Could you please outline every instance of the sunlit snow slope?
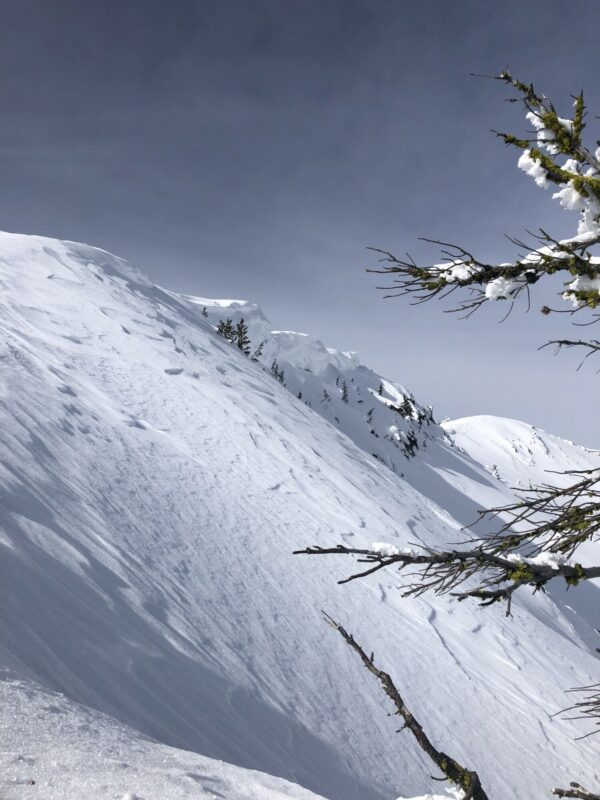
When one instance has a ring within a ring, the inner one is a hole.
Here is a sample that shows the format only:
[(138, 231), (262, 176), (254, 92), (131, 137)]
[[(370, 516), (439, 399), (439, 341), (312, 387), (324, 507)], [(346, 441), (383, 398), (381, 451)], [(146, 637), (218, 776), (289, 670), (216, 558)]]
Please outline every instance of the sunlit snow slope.
[[(291, 780), (334, 800), (370, 800), (417, 795), (440, 787), (430, 779), (431, 769), (405, 732), (398, 736), (385, 699), (342, 641), (320, 620), (321, 607), (342, 621), (397, 679), (414, 711), (424, 719), (438, 745), (477, 768), (493, 796), (534, 800), (574, 776), (593, 785), (600, 779), (592, 742), (575, 742), (577, 724), (551, 715), (565, 705), (564, 689), (598, 680), (590, 620), (568, 609), (561, 598), (523, 596), (509, 621), (498, 611), (431, 597), (402, 601), (393, 572), (339, 587), (334, 582), (352, 567), (344, 560), (293, 556), (291, 551), (308, 544), (455, 541), (479, 502), (507, 497), (507, 486), (448, 440), (433, 420), (421, 420), (423, 446), (409, 457), (389, 439), (398, 459), (393, 465), (363, 444), (352, 416), (328, 419), (283, 385), (221, 338), (196, 304), (163, 291), (115, 256), (84, 245), (3, 233), (0, 237), (1, 499), (0, 651), (6, 679), (24, 681), (101, 711), (162, 743)], [(48, 709), (32, 688), (32, 730)], [(338, 409), (358, 414), (358, 398)], [(359, 392), (372, 398), (363, 374)], [(598, 607), (597, 589), (585, 601)], [(396, 404), (390, 383), (383, 396)], [(2, 737), (10, 740), (10, 725), (2, 725)]]
[(597, 466), (600, 459), (599, 451), (589, 449), (560, 438), (526, 423), (515, 420), (483, 415), (445, 421), (441, 425), (455, 444), (463, 451), (511, 487), (527, 489), (531, 484), (551, 483), (557, 485), (570, 482), (573, 478), (557, 475), (563, 470), (586, 470)]

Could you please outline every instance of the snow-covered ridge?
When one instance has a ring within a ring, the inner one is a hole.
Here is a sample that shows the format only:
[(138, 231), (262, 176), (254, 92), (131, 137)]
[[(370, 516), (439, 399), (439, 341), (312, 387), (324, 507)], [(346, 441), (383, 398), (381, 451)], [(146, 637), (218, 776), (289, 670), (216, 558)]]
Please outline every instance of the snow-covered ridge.
[(570, 479), (556, 474), (566, 469), (588, 469), (600, 463), (600, 453), (562, 439), (524, 422), (486, 415), (435, 423), (431, 407), (417, 402), (410, 391), (371, 370), (361, 362), (357, 353), (326, 347), (319, 339), (306, 333), (271, 330), (270, 322), (258, 305), (244, 300), (214, 299), (184, 296), (215, 329), (222, 320), (229, 319), (235, 324), (244, 319), (254, 348), (262, 343), (261, 363), (267, 369), (275, 362), (283, 372), (286, 388), (352, 439), (357, 445), (394, 471), (413, 481), (419, 481), (419, 467), (406, 461), (417, 456), (427, 459), (426, 446), (445, 449), (448, 442), (510, 487), (528, 487), (531, 483), (560, 482)]
[[(100, 763), (113, 745), (120, 762), (144, 768), (160, 752), (139, 744), (140, 761), (119, 744), (118, 725), (99, 724), (92, 710), (81, 742), (65, 727), (66, 752), (73, 750), (73, 762), (55, 760), (50, 747), (35, 753), (37, 732), (61, 722), (56, 710), (79, 702), (164, 744), (290, 780), (333, 800), (387, 800), (440, 792), (423, 757), (407, 735), (397, 736), (385, 701), (354, 656), (320, 620), (321, 607), (345, 624), (392, 671), (435, 742), (479, 771), (492, 796), (539, 800), (574, 775), (593, 786), (599, 781), (593, 742), (575, 742), (577, 723), (551, 714), (565, 705), (564, 688), (592, 683), (598, 670), (593, 621), (562, 598), (523, 595), (513, 619), (439, 597), (401, 600), (395, 572), (338, 588), (334, 580), (347, 574), (347, 563), (291, 556), (294, 548), (345, 542), (369, 548), (374, 541), (398, 548), (455, 542), (477, 506), (509, 500), (511, 491), (482, 466), (496, 461), (482, 453), (480, 463), (447, 442), (441, 427), (422, 421), (426, 446), (410, 459), (382, 432), (389, 419), (404, 419), (387, 404), (404, 400), (384, 383), (382, 396), (366, 367), (341, 360), (310, 373), (280, 356), (288, 387), (271, 377), (269, 362), (254, 364), (218, 335), (199, 307), (156, 286), (115, 257), (85, 245), (0, 233), (0, 661), (4, 676), (28, 691), (31, 702), (19, 701), (19, 725), (12, 728), (10, 703), (1, 705), (1, 750), (11, 755), (5, 772), (17, 781), (36, 780), (36, 764), (57, 798), (59, 773), (84, 774), (86, 756), (98, 742), (98, 765), (116, 794), (114, 764)], [(201, 768), (190, 754), (163, 753), (175, 783)], [(164, 800), (127, 771), (125, 790), (149, 800)], [(301, 390), (317, 398), (324, 384), (332, 398), (326, 414), (296, 396)], [(374, 404), (378, 438), (357, 422), (368, 399)], [(596, 586), (576, 594), (591, 612), (599, 607)], [(354, 403), (341, 400), (340, 379), (350, 390), (355, 377)], [(233, 771), (228, 789), (212, 785), (229, 799), (236, 798)], [(261, 799), (274, 797), (264, 775), (255, 781), (267, 787)], [(373, 458), (372, 440), (389, 448)], [(27, 793), (32, 787), (15, 782), (10, 791)], [(214, 778), (219, 765), (211, 764), (203, 774)], [(382, 458), (398, 458), (395, 473)]]
[(307, 333), (273, 330), (260, 307), (247, 301), (215, 299), (184, 296), (185, 300), (196, 306), (215, 329), (222, 320), (230, 319), (234, 325), (244, 319), (254, 348), (262, 344), (261, 363), (269, 369), (274, 363), (283, 372), (283, 382), (287, 389), (328, 421), (334, 424), (364, 450), (398, 473), (403, 472), (409, 459), (426, 446), (429, 438), (443, 438), (443, 432), (434, 421), (432, 409), (418, 403), (409, 391), (377, 374), (361, 363), (357, 353), (327, 347), (317, 338)]
[(600, 462), (600, 451), (590, 449), (561, 438), (521, 421), (484, 415), (479, 415), (455, 420), (442, 421), (441, 425), (456, 446), (487, 469), (499, 479), (511, 486), (525, 489), (534, 484), (550, 483), (560, 485), (575, 479), (558, 473), (566, 469), (575, 470), (584, 470), (596, 467)]

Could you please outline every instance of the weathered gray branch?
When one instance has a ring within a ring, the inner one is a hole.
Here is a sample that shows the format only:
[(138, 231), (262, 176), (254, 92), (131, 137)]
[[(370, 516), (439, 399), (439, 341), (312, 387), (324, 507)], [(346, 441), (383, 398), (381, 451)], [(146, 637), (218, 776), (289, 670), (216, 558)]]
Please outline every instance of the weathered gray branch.
[(550, 340), (539, 348), (537, 349), (542, 349), (549, 346), (554, 346), (557, 353), (563, 349), (582, 348), (588, 351), (584, 356), (576, 369), (580, 369), (589, 357), (600, 351), (600, 341), (594, 339), (589, 341), (583, 340), (558, 339), (556, 340)]
[(572, 782), (569, 789), (565, 789), (557, 788), (553, 789), (553, 794), (559, 797), (566, 798), (576, 798), (579, 800), (600, 800), (600, 794), (596, 794), (588, 791), (579, 784), (575, 782)]
[[(482, 547), (472, 550), (459, 550), (439, 551), (431, 549), (423, 549), (417, 552), (400, 553), (388, 555), (375, 550), (338, 546), (327, 548), (315, 546), (296, 551), (294, 554), (317, 555), (339, 554), (356, 556), (359, 563), (370, 564), (368, 568), (338, 581), (341, 585), (394, 565), (401, 570), (410, 565), (416, 565), (423, 568), (417, 572), (418, 580), (408, 584), (402, 596), (421, 595), (430, 589), (437, 594), (451, 593), (460, 600), (471, 598), (482, 600), (482, 605), (489, 605), (499, 601), (507, 601), (507, 615), (510, 614), (512, 594), (521, 586), (528, 585), (537, 590), (542, 588), (551, 580), (561, 577), (571, 586), (584, 580), (600, 577), (600, 566), (584, 567), (579, 564), (560, 564), (554, 565), (514, 559), (488, 551)], [(462, 591), (453, 591), (479, 572), (488, 574), (476, 587)]]
[(580, 700), (565, 710), (565, 713), (570, 712), (576, 713), (570, 718), (581, 720), (596, 720), (595, 727), (579, 738), (586, 738), (595, 734), (600, 734), (600, 684), (590, 686), (573, 688), (569, 691), (585, 695), (584, 699)]
[(373, 653), (369, 658), (363, 649), (347, 631), (327, 614), (323, 612), (325, 619), (334, 629), (338, 631), (347, 644), (358, 654), (364, 665), (377, 679), (387, 695), (395, 705), (396, 712), (404, 721), (403, 728), (410, 730), (422, 750), (442, 772), (446, 779), (458, 786), (464, 793), (463, 800), (488, 800), (488, 796), (483, 789), (477, 772), (470, 770), (434, 746), (421, 725), (408, 708), (389, 674), (381, 670), (375, 665)]

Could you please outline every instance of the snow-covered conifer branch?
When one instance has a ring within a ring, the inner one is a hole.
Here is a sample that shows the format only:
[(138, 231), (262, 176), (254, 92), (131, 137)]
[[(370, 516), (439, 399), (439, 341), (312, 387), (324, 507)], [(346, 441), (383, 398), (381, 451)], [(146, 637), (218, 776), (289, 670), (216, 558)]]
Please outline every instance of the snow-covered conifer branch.
[[(368, 567), (338, 582), (343, 583), (363, 577), (390, 566), (402, 569), (408, 566), (418, 567), (404, 591), (404, 596), (418, 596), (428, 591), (438, 594), (451, 593), (460, 600), (471, 598), (478, 599), (485, 606), (500, 602), (507, 602), (507, 615), (511, 612), (512, 595), (519, 587), (530, 586), (537, 592), (553, 579), (562, 578), (569, 587), (600, 576), (600, 566), (585, 566), (571, 559), (580, 544), (600, 536), (600, 473), (596, 470), (569, 473), (580, 478), (575, 484), (564, 488), (548, 486), (533, 487), (514, 503), (480, 512), (479, 520), (486, 516), (509, 518), (494, 535), (481, 539), (473, 539), (462, 548), (445, 550), (421, 548), (400, 550), (391, 546), (375, 545), (370, 549), (349, 548), (341, 545), (329, 548), (310, 547), (298, 552), (308, 554), (344, 554), (356, 556), (358, 561)], [(466, 581), (475, 581), (474, 587), (462, 588)]]
[[(370, 248), (380, 259), (370, 271), (388, 277), (389, 283), (380, 287), (388, 297), (407, 295), (416, 303), (453, 296), (459, 298), (453, 310), (469, 315), (488, 301), (507, 300), (511, 307), (522, 294), (529, 300), (533, 288), (542, 278), (563, 277), (560, 297), (571, 305), (561, 310), (542, 307), (543, 314), (592, 311), (591, 323), (600, 320), (600, 255), (593, 250), (600, 245), (600, 146), (594, 152), (583, 143), (586, 109), (582, 92), (574, 97), (572, 118), (560, 118), (550, 100), (506, 71), (495, 77), (517, 91), (532, 131), (521, 137), (508, 133), (498, 133), (505, 143), (520, 150), (518, 166), (542, 188), (555, 187), (553, 196), (565, 209), (578, 212), (579, 222), (574, 236), (558, 240), (542, 228), (528, 245), (512, 237), (518, 255), (508, 262), (492, 263), (455, 244), (425, 238), (441, 250), (441, 263), (418, 264), (410, 255), (398, 257), (388, 250)], [(350, 555), (362, 567), (338, 583), (346, 583), (390, 567), (400, 570), (415, 567), (404, 587), (403, 596), (419, 596), (427, 592), (455, 595), (460, 601), (472, 597), (485, 606), (506, 601), (506, 614), (510, 614), (513, 594), (523, 586), (542, 591), (552, 580), (561, 579), (570, 587), (600, 576), (600, 565), (583, 565), (572, 558), (581, 544), (600, 537), (600, 469), (570, 472), (575, 482), (563, 489), (545, 483), (517, 496), (515, 503), (481, 512), (476, 522), (487, 516), (502, 518), (498, 532), (485, 538), (473, 538), (447, 550), (420, 546), (402, 549), (382, 542), (366, 548), (312, 546), (295, 552), (310, 555)], [(600, 719), (600, 686), (585, 688), (585, 698), (571, 707), (580, 717)], [(390, 697), (389, 676), (379, 671), (350, 635), (333, 620), (329, 620), (377, 677)], [(600, 340), (558, 339), (548, 343), (558, 348), (584, 348), (588, 356), (600, 351)], [(568, 789), (554, 788), (555, 796), (594, 800), (600, 798), (575, 782)]]
[[(419, 265), (410, 256), (397, 257), (387, 250), (371, 248), (380, 255), (378, 265), (368, 271), (391, 276), (391, 284), (377, 287), (386, 291), (386, 296), (411, 295), (416, 303), (455, 293), (467, 293), (452, 310), (471, 313), (489, 300), (507, 300), (513, 303), (523, 292), (529, 297), (530, 287), (543, 277), (562, 274), (565, 279), (560, 295), (571, 304), (571, 313), (584, 309), (596, 309), (600, 304), (600, 257), (594, 254), (593, 248), (600, 243), (600, 148), (593, 152), (583, 144), (586, 109), (582, 93), (574, 98), (573, 116), (569, 119), (559, 117), (554, 106), (548, 98), (537, 93), (533, 86), (519, 81), (506, 70), (496, 77), (517, 91), (525, 109), (527, 120), (533, 128), (533, 137), (520, 137), (506, 133), (497, 134), (508, 144), (522, 151), (517, 165), (542, 188), (555, 187), (554, 197), (565, 209), (579, 212), (579, 222), (576, 235), (560, 241), (541, 230), (531, 248), (512, 238), (511, 241), (525, 251), (511, 261), (496, 264), (477, 257), (460, 245), (425, 239), (441, 247), (442, 259), (440, 263)], [(544, 313), (553, 311), (545, 306)]]
[[(573, 119), (564, 119), (559, 117), (553, 104), (546, 96), (537, 94), (532, 84), (526, 84), (517, 79), (506, 68), (496, 78), (517, 90), (527, 111), (527, 118), (532, 124), (537, 133), (535, 141), (554, 157), (559, 154), (572, 157), (592, 168), (596, 173), (600, 172), (600, 163), (598, 156), (585, 147), (582, 140), (587, 110), (582, 91), (573, 98)], [(509, 134), (499, 134), (503, 139), (508, 139), (507, 143), (518, 147), (527, 146), (532, 140), (520, 140)]]

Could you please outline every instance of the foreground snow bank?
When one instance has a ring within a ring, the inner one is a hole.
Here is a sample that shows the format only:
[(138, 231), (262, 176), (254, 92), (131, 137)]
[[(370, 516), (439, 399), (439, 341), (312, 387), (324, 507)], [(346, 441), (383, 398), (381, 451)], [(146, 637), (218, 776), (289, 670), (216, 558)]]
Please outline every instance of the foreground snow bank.
[(41, 798), (45, 800), (80, 800), (85, 797), (95, 800), (174, 800), (209, 798), (223, 800), (319, 800), (319, 796), (286, 781), (157, 743), (101, 713), (69, 701), (62, 695), (44, 690), (38, 685), (27, 681), (8, 680), (0, 682), (0, 696), (3, 713), (0, 719), (0, 735), (4, 744), (0, 756), (2, 800)]

